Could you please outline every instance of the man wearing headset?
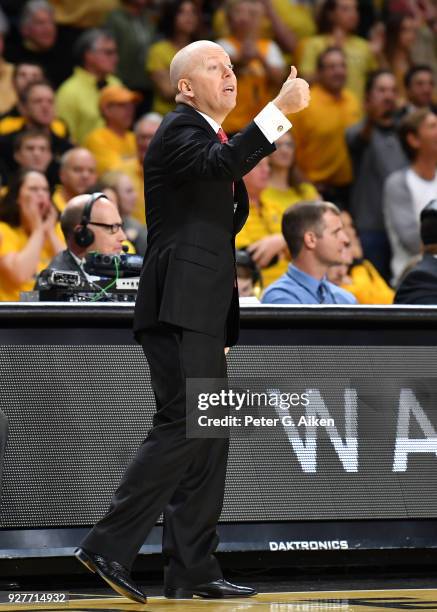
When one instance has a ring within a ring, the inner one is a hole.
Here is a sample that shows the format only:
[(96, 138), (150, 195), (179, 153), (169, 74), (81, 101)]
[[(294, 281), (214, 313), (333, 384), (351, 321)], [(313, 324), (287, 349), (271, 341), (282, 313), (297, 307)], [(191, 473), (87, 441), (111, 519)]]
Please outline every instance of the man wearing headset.
[(80, 195), (73, 198), (68, 202), (60, 218), (61, 227), (65, 237), (67, 248), (52, 259), (48, 267), (50, 270), (79, 271), (84, 280), (90, 280), (83, 266), (86, 254), (93, 251), (106, 255), (122, 254), (123, 250), (122, 246), (126, 236), (122, 228), (122, 221), (117, 206), (102, 193), (98, 193)]

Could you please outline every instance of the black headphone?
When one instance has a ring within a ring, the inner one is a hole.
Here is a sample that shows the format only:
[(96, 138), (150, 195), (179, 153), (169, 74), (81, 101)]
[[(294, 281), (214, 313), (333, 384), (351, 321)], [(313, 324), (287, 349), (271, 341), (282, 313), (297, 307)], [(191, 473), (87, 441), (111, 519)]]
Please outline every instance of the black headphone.
[(89, 229), (88, 224), (90, 220), (93, 205), (97, 200), (108, 197), (103, 192), (93, 192), (84, 207), (79, 228), (75, 229), (73, 233), (76, 244), (81, 247), (85, 248), (91, 245), (94, 242), (95, 236), (93, 231)]

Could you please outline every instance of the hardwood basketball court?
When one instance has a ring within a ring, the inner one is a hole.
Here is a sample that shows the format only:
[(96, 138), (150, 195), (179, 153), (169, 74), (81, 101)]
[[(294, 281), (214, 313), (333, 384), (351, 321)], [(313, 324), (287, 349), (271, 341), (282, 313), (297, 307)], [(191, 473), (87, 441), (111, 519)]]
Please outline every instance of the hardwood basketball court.
[(323, 611), (354, 612), (372, 612), (437, 610), (437, 589), (427, 589), (332, 591), (284, 592), (262, 593), (250, 599), (239, 599), (221, 601), (200, 599), (184, 600), (169, 600), (162, 597), (149, 597), (147, 604), (137, 604), (121, 597), (108, 597), (86, 593), (71, 592), (67, 604), (0, 604), (0, 612), (12, 610), (47, 610), (68, 610), (72, 612), (84, 612), (94, 610), (113, 612), (121, 611), (132, 612), (176, 612), (180, 610), (184, 612), (319, 612)]

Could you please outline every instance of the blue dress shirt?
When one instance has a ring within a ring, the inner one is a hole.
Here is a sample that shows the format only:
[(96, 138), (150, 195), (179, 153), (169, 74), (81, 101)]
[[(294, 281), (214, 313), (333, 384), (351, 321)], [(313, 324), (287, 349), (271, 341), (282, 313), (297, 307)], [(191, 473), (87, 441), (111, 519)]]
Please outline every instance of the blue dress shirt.
[(357, 304), (356, 298), (349, 292), (328, 281), (325, 277), (320, 281), (302, 271), (293, 264), (289, 264), (287, 272), (265, 290), (261, 300), (264, 304)]

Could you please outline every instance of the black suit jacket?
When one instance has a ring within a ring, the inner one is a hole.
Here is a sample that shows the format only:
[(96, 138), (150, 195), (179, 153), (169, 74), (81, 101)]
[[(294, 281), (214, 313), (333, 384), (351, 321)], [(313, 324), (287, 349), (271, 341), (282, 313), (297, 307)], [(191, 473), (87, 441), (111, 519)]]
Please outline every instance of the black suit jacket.
[[(271, 145), (253, 121), (226, 144), (221, 144), (209, 123), (195, 109), (180, 103), (175, 110), (166, 116), (150, 144), (144, 163), (144, 171), (148, 242), (135, 308), (134, 332), (164, 324), (170, 324), (220, 337), (226, 332), (226, 346), (237, 342), (239, 321), (238, 290), (234, 287), (235, 273), (235, 235), (241, 230), (248, 216), (248, 198), (242, 177), (264, 157), (276, 149)], [(237, 205), (234, 214), (234, 199)]]
[(425, 254), (422, 260), (409, 272), (400, 285), (396, 293), (394, 300), (394, 304), (410, 304), (437, 305), (437, 258), (429, 254)]

